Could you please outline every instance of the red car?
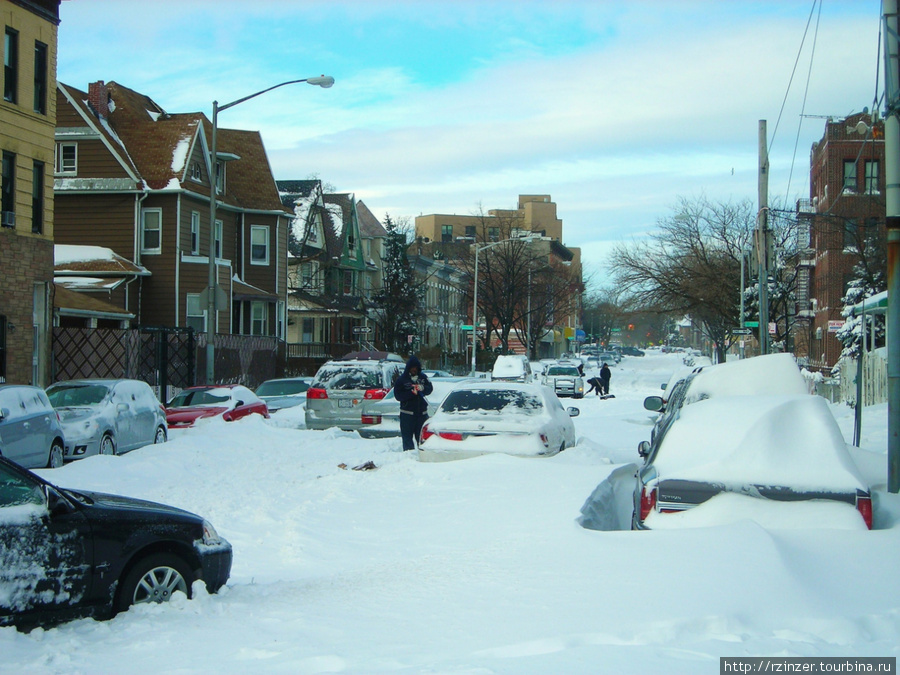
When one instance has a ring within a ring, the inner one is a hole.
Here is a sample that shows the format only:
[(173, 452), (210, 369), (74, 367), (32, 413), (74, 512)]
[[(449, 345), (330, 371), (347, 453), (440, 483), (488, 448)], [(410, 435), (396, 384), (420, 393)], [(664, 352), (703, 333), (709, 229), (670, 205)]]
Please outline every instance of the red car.
[(191, 427), (198, 419), (221, 416), (225, 421), (233, 421), (255, 413), (269, 419), (267, 404), (246, 387), (241, 385), (204, 385), (184, 389), (169, 402), (166, 407), (167, 424), (170, 429)]

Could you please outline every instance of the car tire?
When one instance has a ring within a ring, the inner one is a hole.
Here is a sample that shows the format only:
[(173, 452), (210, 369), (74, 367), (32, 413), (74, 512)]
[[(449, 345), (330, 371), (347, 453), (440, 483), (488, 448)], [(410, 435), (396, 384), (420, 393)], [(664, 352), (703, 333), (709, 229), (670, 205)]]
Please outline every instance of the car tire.
[(168, 553), (156, 553), (137, 562), (124, 577), (120, 585), (115, 608), (117, 612), (126, 611), (131, 605), (152, 602), (160, 603), (169, 601), (175, 591), (183, 591), (190, 599), (193, 577), (190, 568), (184, 560), (176, 555)]
[(54, 469), (63, 466), (64, 460), (64, 447), (61, 441), (57, 439), (53, 441), (49, 452), (48, 461), (46, 468)]
[(165, 427), (161, 426), (157, 428), (154, 439), (154, 444), (159, 444), (167, 442), (167, 432)]
[(101, 439), (99, 446), (99, 455), (117, 455), (117, 450), (115, 440), (111, 434), (107, 433)]

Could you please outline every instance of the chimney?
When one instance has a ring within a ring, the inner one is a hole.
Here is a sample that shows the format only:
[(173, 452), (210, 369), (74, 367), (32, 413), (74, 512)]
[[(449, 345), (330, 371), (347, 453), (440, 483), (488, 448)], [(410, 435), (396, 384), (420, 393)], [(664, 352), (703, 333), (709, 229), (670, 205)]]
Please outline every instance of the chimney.
[(107, 86), (103, 81), (98, 81), (89, 84), (88, 95), (88, 103), (97, 115), (101, 118), (106, 119), (109, 114), (109, 98)]

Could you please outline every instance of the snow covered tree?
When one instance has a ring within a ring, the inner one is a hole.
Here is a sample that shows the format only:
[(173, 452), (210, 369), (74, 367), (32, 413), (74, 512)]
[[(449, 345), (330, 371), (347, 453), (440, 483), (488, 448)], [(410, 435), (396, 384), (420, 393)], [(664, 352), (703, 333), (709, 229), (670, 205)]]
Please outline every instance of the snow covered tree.
[(398, 351), (404, 349), (407, 342), (407, 336), (417, 333), (417, 319), (421, 312), (421, 306), (424, 299), (424, 286), (416, 281), (413, 270), (406, 253), (408, 242), (407, 230), (402, 223), (395, 223), (388, 213), (385, 217), (384, 226), (388, 233), (384, 249), (382, 286), (373, 295), (372, 317), (378, 327), (383, 342), (387, 350)]
[[(845, 225), (852, 230), (849, 234), (855, 242), (853, 246), (859, 258), (853, 269), (853, 278), (849, 281), (846, 294), (842, 299), (844, 306), (842, 313), (846, 321), (836, 335), (843, 345), (842, 356), (856, 357), (860, 351), (863, 329), (862, 316), (851, 316), (851, 307), (887, 289), (887, 266), (885, 230), (876, 222), (871, 222), (867, 227), (857, 227), (854, 222)], [(870, 316), (867, 320), (868, 327), (865, 329), (867, 340), (871, 334), (871, 321), (875, 321), (875, 344), (866, 344), (869, 350), (885, 345), (885, 328), (883, 316)]]

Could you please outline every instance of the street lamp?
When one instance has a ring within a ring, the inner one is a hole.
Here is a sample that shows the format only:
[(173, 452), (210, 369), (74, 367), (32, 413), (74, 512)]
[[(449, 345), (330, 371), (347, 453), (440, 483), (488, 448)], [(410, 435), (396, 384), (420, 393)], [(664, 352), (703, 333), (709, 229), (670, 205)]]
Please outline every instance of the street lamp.
[(476, 371), (477, 320), (478, 271), (478, 254), (482, 251), (504, 243), (515, 242), (531, 242), (540, 238), (540, 234), (530, 233), (520, 236), (506, 239), (475, 247), (474, 285), (473, 300), (472, 344), (471, 369), (470, 376), (474, 376)]
[(216, 255), (216, 218), (218, 183), (217, 132), (217, 123), (218, 113), (262, 94), (283, 86), (305, 82), (311, 85), (329, 88), (334, 84), (334, 77), (321, 75), (323, 76), (313, 77), (283, 82), (221, 106), (219, 106), (217, 101), (213, 101), (213, 107), (210, 154), (210, 232), (208, 268), (207, 307), (206, 384), (215, 384), (215, 370), (214, 366), (215, 352), (214, 344), (217, 327), (217, 295), (218, 289)]

